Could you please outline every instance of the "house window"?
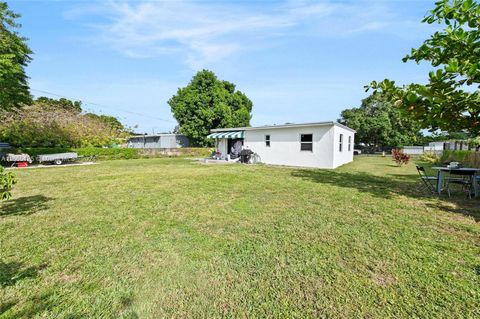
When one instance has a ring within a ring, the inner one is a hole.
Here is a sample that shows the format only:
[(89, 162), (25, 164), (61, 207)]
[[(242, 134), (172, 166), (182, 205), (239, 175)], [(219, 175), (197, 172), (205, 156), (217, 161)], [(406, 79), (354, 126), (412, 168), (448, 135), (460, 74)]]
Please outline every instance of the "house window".
[(343, 134), (340, 134), (339, 137), (339, 152), (342, 152), (343, 150)]
[(350, 153), (351, 149), (352, 136), (349, 136), (348, 139), (348, 150)]
[(265, 135), (265, 143), (266, 147), (270, 147), (270, 135)]
[(313, 135), (311, 134), (301, 134), (301, 146), (300, 150), (303, 151), (313, 151)]

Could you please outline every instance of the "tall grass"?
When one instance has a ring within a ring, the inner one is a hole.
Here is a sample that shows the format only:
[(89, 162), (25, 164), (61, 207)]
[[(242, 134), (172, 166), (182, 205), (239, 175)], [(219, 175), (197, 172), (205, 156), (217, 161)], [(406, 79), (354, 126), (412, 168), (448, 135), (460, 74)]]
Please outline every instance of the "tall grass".
[(480, 168), (480, 152), (461, 150), (453, 151), (445, 150), (439, 160), (440, 164), (441, 163), (460, 162), (463, 166), (468, 167), (473, 167)]

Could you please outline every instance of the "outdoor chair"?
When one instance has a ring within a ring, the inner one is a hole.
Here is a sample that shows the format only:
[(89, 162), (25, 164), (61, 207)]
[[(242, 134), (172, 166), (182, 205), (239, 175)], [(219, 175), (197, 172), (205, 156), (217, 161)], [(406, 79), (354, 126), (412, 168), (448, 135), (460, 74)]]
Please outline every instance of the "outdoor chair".
[(473, 183), (477, 181), (474, 180), (475, 176), (475, 171), (450, 170), (450, 177), (446, 181), (446, 187), (449, 198), (451, 196), (450, 187), (451, 184), (458, 185), (462, 186), (462, 191), (466, 193), (468, 198), (472, 198)]
[(422, 190), (432, 194), (436, 194), (436, 188), (435, 186), (437, 182), (437, 178), (432, 176), (428, 176), (423, 166), (416, 166), (417, 171), (420, 177), (421, 181), (417, 188), (418, 191)]

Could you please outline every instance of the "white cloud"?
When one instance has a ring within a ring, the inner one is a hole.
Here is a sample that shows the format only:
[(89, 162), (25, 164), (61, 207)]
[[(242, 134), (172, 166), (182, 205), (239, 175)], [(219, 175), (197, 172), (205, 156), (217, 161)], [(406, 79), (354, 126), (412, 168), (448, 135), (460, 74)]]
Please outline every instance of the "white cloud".
[(374, 22), (367, 23), (355, 29), (350, 30), (351, 33), (355, 33), (374, 30), (379, 30), (388, 26), (388, 24), (387, 22), (383, 22), (373, 21)]
[(94, 7), (79, 7), (67, 13), (66, 18), (77, 19), (82, 16), (100, 14), (105, 21), (95, 26), (95, 35), (96, 41), (107, 43), (122, 54), (135, 58), (142, 58), (169, 55), (179, 56), (190, 66), (196, 69), (243, 51), (268, 46), (268, 40), (308, 33), (313, 36), (351, 36), (359, 33), (380, 30), (384, 31), (395, 19), (395, 14), (382, 4), (366, 2), (300, 1), (292, 1), (279, 4), (269, 4), (260, 7), (257, 3), (240, 6), (238, 4), (184, 1), (178, 1), (105, 1)]

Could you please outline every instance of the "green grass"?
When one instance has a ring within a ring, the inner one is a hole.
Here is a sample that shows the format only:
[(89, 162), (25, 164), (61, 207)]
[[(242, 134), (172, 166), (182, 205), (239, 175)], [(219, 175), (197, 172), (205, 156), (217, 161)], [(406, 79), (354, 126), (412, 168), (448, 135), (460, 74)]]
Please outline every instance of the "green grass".
[(424, 198), (414, 190), (417, 181), (413, 164), (399, 169), (388, 158), (364, 157), (333, 171), (238, 165), (204, 165), (183, 159), (157, 159), (103, 162), (97, 165), (16, 171), (19, 181), (13, 192), (13, 200), (0, 206), (0, 318), (65, 318), (256, 317), (397, 318), (401, 317), (478, 318), (480, 306), (480, 249), (479, 200)]

